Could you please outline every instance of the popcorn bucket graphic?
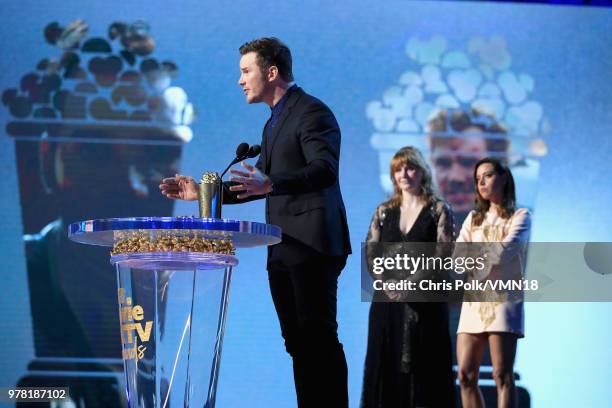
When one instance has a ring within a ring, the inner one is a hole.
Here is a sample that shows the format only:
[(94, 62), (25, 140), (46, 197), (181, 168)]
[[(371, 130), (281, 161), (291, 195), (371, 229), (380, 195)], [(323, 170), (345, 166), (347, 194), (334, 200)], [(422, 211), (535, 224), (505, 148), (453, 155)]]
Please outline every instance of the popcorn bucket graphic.
[(519, 205), (533, 208), (539, 171), (539, 159), (546, 154), (547, 148), (540, 136), (550, 131), (550, 126), (539, 103), (528, 98), (534, 87), (534, 81), (529, 75), (513, 73), (510, 69), (510, 57), (503, 39), (495, 38), (488, 40), (477, 38), (470, 40), (466, 51), (448, 50), (446, 39), (438, 36), (424, 41), (414, 38), (409, 40), (406, 47), (410, 66), (400, 77), (398, 83), (386, 89), (381, 100), (370, 101), (366, 108), (366, 115), (372, 122), (375, 130), (369, 142), (379, 153), (380, 182), (384, 192), (391, 193), (392, 185), (389, 175), (389, 163), (394, 153), (401, 147), (410, 145), (419, 149), (429, 161), (440, 193), (452, 205), (460, 223), (473, 206), (473, 169), (476, 162), (483, 157), (498, 157), (509, 165), (515, 177)]
[(85, 248), (77, 252), (67, 238), (67, 225), (80, 219), (156, 215), (170, 215), (174, 203), (160, 195), (157, 187), (163, 176), (177, 173), (183, 147), (193, 136), (189, 125), (194, 118), (194, 110), (184, 90), (170, 85), (179, 68), (172, 61), (159, 61), (152, 56), (155, 46), (147, 24), (141, 21), (130, 24), (115, 22), (109, 26), (107, 37), (88, 37), (89, 26), (80, 19), (64, 27), (52, 22), (43, 30), (46, 41), (60, 51), (56, 57), (43, 58), (32, 71), (22, 76), (19, 86), (3, 91), (2, 99), (11, 116), (5, 128), (7, 136), (15, 140), (16, 157), (36, 357), (29, 365), (30, 372), (19, 381), (19, 386), (69, 386), (72, 400), (117, 407), (123, 403), (116, 381), (123, 375), (116, 305), (108, 300), (117, 289), (106, 251), (96, 248)]

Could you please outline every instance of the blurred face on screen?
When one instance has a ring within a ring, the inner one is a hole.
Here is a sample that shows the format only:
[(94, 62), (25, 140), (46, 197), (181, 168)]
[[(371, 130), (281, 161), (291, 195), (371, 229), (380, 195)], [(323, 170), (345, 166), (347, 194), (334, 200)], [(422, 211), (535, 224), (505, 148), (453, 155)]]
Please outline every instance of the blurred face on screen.
[(485, 138), (474, 136), (475, 133), (483, 133), (478, 127), (469, 127), (461, 133), (470, 133), (470, 137), (432, 137), (431, 144), (432, 161), (436, 178), (441, 194), (452, 206), (453, 210), (459, 214), (464, 214), (470, 211), (473, 206), (474, 183), (472, 178), (475, 164), (488, 153)]
[(242, 88), (247, 102), (248, 104), (262, 102), (265, 95), (268, 91), (268, 82), (257, 62), (257, 54), (254, 52), (250, 52), (243, 55), (240, 60), (240, 68), (241, 74), (238, 83)]

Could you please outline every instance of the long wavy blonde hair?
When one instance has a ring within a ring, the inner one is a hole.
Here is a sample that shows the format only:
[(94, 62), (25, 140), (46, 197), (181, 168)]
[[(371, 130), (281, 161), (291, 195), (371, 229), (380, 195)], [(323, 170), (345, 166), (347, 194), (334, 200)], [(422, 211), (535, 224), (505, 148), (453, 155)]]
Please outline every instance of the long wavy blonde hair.
[(394, 177), (394, 173), (402, 167), (406, 165), (411, 165), (421, 170), (422, 175), (421, 188), (421, 200), (426, 205), (441, 199), (433, 186), (433, 179), (431, 170), (420, 151), (414, 147), (410, 146), (406, 146), (397, 151), (394, 155), (390, 163), (390, 177), (393, 184), (394, 190), (393, 194), (387, 203), (390, 207), (395, 207), (400, 205), (402, 200), (402, 192), (396, 183)]

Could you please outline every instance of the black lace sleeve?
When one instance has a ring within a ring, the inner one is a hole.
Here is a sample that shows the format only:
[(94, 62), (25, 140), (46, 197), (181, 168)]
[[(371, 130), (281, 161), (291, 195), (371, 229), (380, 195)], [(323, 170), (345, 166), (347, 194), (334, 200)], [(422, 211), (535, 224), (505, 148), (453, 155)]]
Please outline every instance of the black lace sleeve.
[[(454, 221), (454, 217), (450, 206), (445, 201), (439, 201), (434, 204), (435, 219), (437, 220), (437, 241), (435, 255), (438, 258), (443, 258), (452, 257), (454, 249), (454, 243), (455, 239), (454, 232), (455, 228)], [(430, 279), (442, 282), (449, 278), (448, 273), (443, 270), (436, 270), (431, 274)], [(445, 301), (446, 297), (443, 292), (439, 292), (440, 301)]]
[(380, 276), (373, 274), (372, 270), (373, 258), (382, 256), (381, 245), (376, 244), (381, 242), (381, 238), (383, 225), (383, 221), (385, 217), (385, 212), (386, 208), (383, 203), (376, 208), (376, 209), (372, 217), (365, 241), (365, 253), (369, 274), (375, 279), (380, 279)]
[(381, 204), (376, 209), (371, 221), (366, 238), (365, 243), (376, 242), (380, 242), (381, 233), (382, 229), (382, 222), (385, 215), (384, 210), (387, 208)]
[(454, 242), (454, 219), (453, 214), (448, 203), (443, 201), (439, 201), (435, 203), (434, 211), (435, 211), (437, 222), (437, 242)]

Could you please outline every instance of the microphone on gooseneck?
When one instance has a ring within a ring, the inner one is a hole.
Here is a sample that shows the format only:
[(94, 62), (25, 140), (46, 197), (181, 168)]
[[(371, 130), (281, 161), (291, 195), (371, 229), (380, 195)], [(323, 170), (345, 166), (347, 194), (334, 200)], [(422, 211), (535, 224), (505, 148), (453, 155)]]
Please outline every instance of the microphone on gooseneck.
[(247, 158), (253, 158), (259, 155), (261, 151), (261, 146), (259, 145), (254, 145), (249, 148), (247, 156), (249, 157)]
[(226, 168), (222, 173), (220, 177), (222, 178), (226, 173), (229, 169), (230, 167), (239, 162), (244, 160), (248, 157), (250, 157), (249, 155), (250, 149), (249, 144), (248, 144), (244, 142), (239, 144), (236, 150), (236, 154), (235, 157)]
[(239, 144), (236, 150), (236, 158), (234, 159), (238, 159), (238, 161), (244, 160), (247, 157), (250, 147), (248, 143), (243, 142)]

